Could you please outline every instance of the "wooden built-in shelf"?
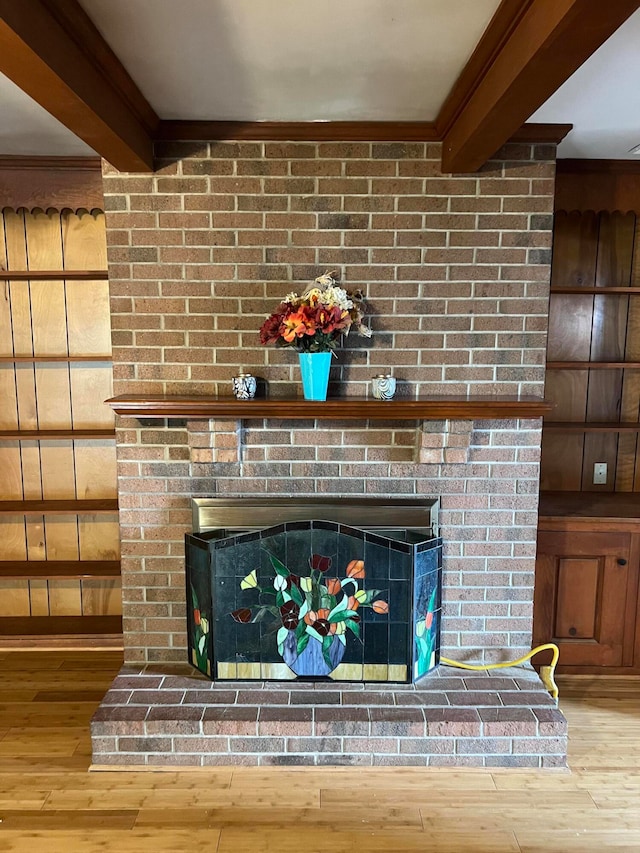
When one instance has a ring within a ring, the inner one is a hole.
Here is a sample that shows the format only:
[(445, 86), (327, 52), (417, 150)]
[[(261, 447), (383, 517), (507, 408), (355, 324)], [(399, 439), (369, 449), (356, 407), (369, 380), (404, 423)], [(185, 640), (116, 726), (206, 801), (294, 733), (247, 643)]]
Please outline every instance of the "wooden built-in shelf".
[(627, 295), (640, 294), (640, 287), (571, 287), (555, 286), (550, 289), (551, 293), (565, 294), (606, 295), (610, 294)]
[(14, 500), (9, 501), (5, 500), (0, 501), (0, 514), (79, 514), (112, 513), (118, 511), (118, 503), (116, 499), (97, 499), (95, 500), (28, 500), (24, 501)]
[(17, 430), (0, 430), (0, 441), (9, 439), (30, 440), (42, 440), (65, 439), (77, 440), (88, 439), (115, 438), (115, 429), (81, 429), (75, 430), (55, 429), (33, 430)]
[(0, 579), (19, 578), (41, 579), (56, 578), (80, 579), (89, 578), (120, 578), (120, 561), (55, 561), (0, 561)]
[(62, 616), (0, 617), (0, 639), (9, 636), (15, 637), (24, 636), (55, 636), (110, 635), (122, 633), (122, 617), (118, 615), (89, 615), (85, 616)]
[(640, 362), (608, 362), (586, 361), (563, 361), (561, 362), (547, 362), (546, 369), (571, 370), (584, 370), (599, 369), (603, 370), (610, 369), (636, 369), (640, 368)]
[(589, 432), (640, 432), (640, 423), (622, 422), (558, 422), (545, 420), (544, 425), (545, 432), (572, 432), (576, 433)]
[(0, 270), (0, 281), (13, 280), (59, 280), (63, 279), (70, 280), (108, 280), (108, 272), (104, 270), (60, 270), (56, 271), (24, 270), (16, 270), (12, 271)]
[(243, 419), (258, 418), (317, 419), (412, 420), (535, 418), (541, 417), (553, 409), (553, 405), (540, 398), (532, 396), (439, 396), (385, 401), (363, 398), (349, 397), (316, 402), (302, 399), (263, 399), (241, 400), (231, 397), (142, 395), (122, 395), (110, 399), (105, 402), (119, 415), (137, 418), (236, 418)]
[(63, 362), (67, 363), (74, 362), (109, 362), (113, 359), (111, 355), (71, 355), (67, 356), (59, 355), (42, 355), (38, 356), (18, 355), (4, 355), (0, 356), (0, 362), (27, 362), (31, 363), (50, 362)]
[(539, 517), (546, 520), (550, 519), (581, 518), (596, 520), (610, 521), (614, 519), (636, 523), (640, 526), (640, 493), (628, 492), (576, 491), (541, 491), (539, 502)]

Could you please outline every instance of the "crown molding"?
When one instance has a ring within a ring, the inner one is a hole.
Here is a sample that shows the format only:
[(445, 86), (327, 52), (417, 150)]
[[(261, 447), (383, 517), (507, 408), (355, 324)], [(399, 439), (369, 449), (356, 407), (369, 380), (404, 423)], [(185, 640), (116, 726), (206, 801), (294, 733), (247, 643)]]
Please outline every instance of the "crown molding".
[(0, 155), (0, 170), (14, 169), (19, 170), (64, 170), (101, 172), (101, 159), (97, 157), (44, 156)]
[(239, 122), (235, 121), (203, 121), (163, 120), (155, 137), (161, 140), (204, 140), (301, 141), (436, 141), (440, 139), (433, 122), (334, 121), (290, 122), (256, 121)]
[[(318, 142), (328, 141), (345, 142), (353, 141), (376, 142), (441, 142), (442, 138), (433, 122), (398, 122), (344, 121), (310, 122), (242, 122), (165, 120), (160, 122), (156, 140), (161, 141), (201, 141), (222, 140), (245, 141), (295, 141)], [(573, 127), (569, 124), (538, 124), (523, 124), (508, 141), (517, 142), (559, 143)]]

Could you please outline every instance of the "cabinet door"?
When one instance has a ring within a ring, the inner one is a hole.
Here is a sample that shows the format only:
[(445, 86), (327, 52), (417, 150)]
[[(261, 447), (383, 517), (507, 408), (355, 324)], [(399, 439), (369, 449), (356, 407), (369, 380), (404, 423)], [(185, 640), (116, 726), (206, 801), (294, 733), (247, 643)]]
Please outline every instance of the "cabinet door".
[(551, 532), (540, 531), (538, 539), (534, 610), (534, 643), (554, 642), (559, 646), (561, 664), (572, 666), (624, 666), (633, 664), (634, 621), (637, 580), (637, 566), (631, 565), (631, 535), (627, 533)]

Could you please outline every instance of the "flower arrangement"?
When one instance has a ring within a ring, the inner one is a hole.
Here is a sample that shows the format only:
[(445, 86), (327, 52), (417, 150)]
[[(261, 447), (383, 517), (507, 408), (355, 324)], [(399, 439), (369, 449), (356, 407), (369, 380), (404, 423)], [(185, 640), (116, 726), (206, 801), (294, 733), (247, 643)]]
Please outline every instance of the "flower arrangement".
[(271, 587), (264, 587), (259, 584), (255, 568), (240, 583), (240, 588), (246, 590), (255, 589), (259, 591), (259, 602), (256, 606), (237, 609), (230, 614), (237, 623), (249, 623), (261, 621), (270, 616), (274, 617), (277, 630), (276, 640), (279, 654), (286, 659), (285, 648), (296, 656), (301, 655), (312, 640), (321, 644), (323, 658), (330, 670), (334, 668), (336, 657), (330, 653), (335, 639), (346, 647), (348, 631), (360, 639), (360, 623), (359, 608), (369, 607), (378, 614), (386, 614), (389, 610), (388, 602), (378, 597), (382, 590), (361, 588), (359, 581), (365, 578), (365, 566), (363, 560), (351, 560), (346, 567), (344, 578), (326, 576), (332, 565), (331, 557), (314, 554), (309, 559), (309, 576), (296, 576), (274, 555), (268, 554), (275, 573)]
[(278, 347), (292, 347), (301, 353), (330, 352), (336, 348), (341, 335), (347, 335), (353, 328), (360, 336), (371, 337), (371, 329), (363, 323), (363, 316), (366, 306), (363, 294), (359, 291), (349, 292), (338, 285), (333, 273), (328, 272), (321, 276), (300, 296), (295, 292), (287, 295), (275, 312), (268, 317), (260, 329), (260, 342), (264, 345), (274, 344)]

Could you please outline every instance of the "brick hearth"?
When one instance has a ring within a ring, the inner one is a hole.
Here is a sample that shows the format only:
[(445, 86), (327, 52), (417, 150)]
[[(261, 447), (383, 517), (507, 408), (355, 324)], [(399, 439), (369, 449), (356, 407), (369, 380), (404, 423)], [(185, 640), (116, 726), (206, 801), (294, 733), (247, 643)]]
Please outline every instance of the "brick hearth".
[(187, 668), (150, 665), (142, 668), (123, 667), (92, 721), (93, 765), (203, 766), (228, 764), (261, 765), (386, 765), (558, 767), (566, 766), (566, 722), (533, 670), (511, 668), (494, 675), (487, 672), (465, 672), (445, 666), (414, 685), (389, 685), (287, 682), (210, 682)]

